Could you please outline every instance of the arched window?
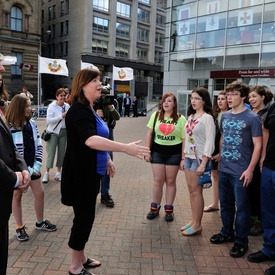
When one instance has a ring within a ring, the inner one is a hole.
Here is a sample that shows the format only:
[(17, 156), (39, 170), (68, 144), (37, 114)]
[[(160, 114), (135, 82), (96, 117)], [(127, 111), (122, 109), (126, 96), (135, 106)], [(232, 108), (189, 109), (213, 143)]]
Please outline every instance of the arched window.
[(20, 31), (22, 31), (22, 27), (23, 15), (21, 8), (17, 6), (13, 6), (11, 9), (11, 30)]

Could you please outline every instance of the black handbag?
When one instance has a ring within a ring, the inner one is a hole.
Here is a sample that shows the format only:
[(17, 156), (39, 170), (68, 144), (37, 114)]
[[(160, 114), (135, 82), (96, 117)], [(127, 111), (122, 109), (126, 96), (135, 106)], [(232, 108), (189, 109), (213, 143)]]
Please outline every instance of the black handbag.
[(44, 130), (41, 135), (41, 137), (44, 141), (48, 142), (46, 141), (50, 140), (51, 136), (52, 133), (49, 133), (45, 130)]
[[(49, 139), (50, 141), (51, 135), (54, 133), (50, 133), (45, 130), (44, 130), (41, 135), (41, 139), (43, 139), (46, 143)], [(54, 131), (62, 120), (60, 120), (54, 128), (53, 131)]]

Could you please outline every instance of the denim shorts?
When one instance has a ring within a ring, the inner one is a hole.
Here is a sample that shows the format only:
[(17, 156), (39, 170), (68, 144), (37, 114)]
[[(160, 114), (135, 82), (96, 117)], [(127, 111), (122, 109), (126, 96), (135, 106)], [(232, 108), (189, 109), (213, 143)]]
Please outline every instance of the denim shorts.
[(163, 154), (156, 152), (152, 151), (151, 154), (151, 163), (154, 164), (161, 164), (168, 165), (179, 166), (181, 161), (181, 153), (171, 155), (167, 154)]
[(184, 169), (190, 170), (194, 172), (196, 172), (196, 171), (199, 166), (197, 159), (185, 158), (184, 163)]

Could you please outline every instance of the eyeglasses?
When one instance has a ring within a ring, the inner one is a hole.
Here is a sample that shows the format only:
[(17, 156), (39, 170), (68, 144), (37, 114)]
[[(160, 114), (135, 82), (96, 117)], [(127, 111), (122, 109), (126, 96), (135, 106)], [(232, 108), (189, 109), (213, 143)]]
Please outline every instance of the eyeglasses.
[(191, 97), (190, 100), (196, 100), (194, 101), (204, 100), (202, 98), (196, 97)]
[(236, 93), (226, 93), (225, 96), (228, 97), (230, 96), (234, 97), (240, 95), (240, 93), (238, 92), (234, 92)]

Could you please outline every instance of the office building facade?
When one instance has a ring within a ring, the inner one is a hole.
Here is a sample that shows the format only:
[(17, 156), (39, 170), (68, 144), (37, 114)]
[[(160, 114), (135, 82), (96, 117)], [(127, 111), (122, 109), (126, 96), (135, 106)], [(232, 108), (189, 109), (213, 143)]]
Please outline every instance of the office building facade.
[(41, 44), (40, 27), (40, 1), (10, 0), (12, 1), (0, 0), (0, 12), (1, 16), (0, 25), (0, 53), (5, 56), (15, 56), (17, 59), (17, 63), (13, 65), (9, 65), (5, 66), (6, 71), (3, 75), (5, 86), (11, 97), (20, 92), (22, 87), (26, 86), (31, 93), (35, 95), (35, 101), (37, 96), (38, 84), (37, 57), (38, 56)]
[[(141, 0), (137, 1), (121, 0), (90, 0), (80, 1), (58, 0), (42, 0), (41, 17), (42, 26), (41, 30), (44, 44), (42, 51), (43, 57), (66, 59), (69, 71), (69, 77), (60, 76), (42, 75), (44, 97), (52, 97), (55, 89), (61, 86), (70, 87), (73, 77), (80, 68), (81, 61), (91, 63), (99, 68), (102, 72), (104, 81), (110, 81), (114, 86), (115, 94), (131, 93), (131, 96), (136, 95), (141, 98), (143, 103), (154, 98), (162, 95), (163, 85), (162, 81), (163, 77), (163, 57), (165, 30), (165, 1)], [(134, 71), (134, 81), (118, 81), (112, 82), (113, 65), (117, 67), (131, 67)]]
[(274, 50), (275, 42), (275, 1), (267, 0), (174, 0), (167, 3), (167, 20), (165, 46), (164, 61), (164, 93), (170, 91), (177, 94), (180, 104), (180, 111), (185, 115), (188, 106), (190, 93), (197, 86), (203, 86), (207, 87), (214, 101), (216, 95), (234, 80), (239, 80), (251, 85), (259, 84), (268, 86), (274, 93), (275, 83), (275, 54)]

